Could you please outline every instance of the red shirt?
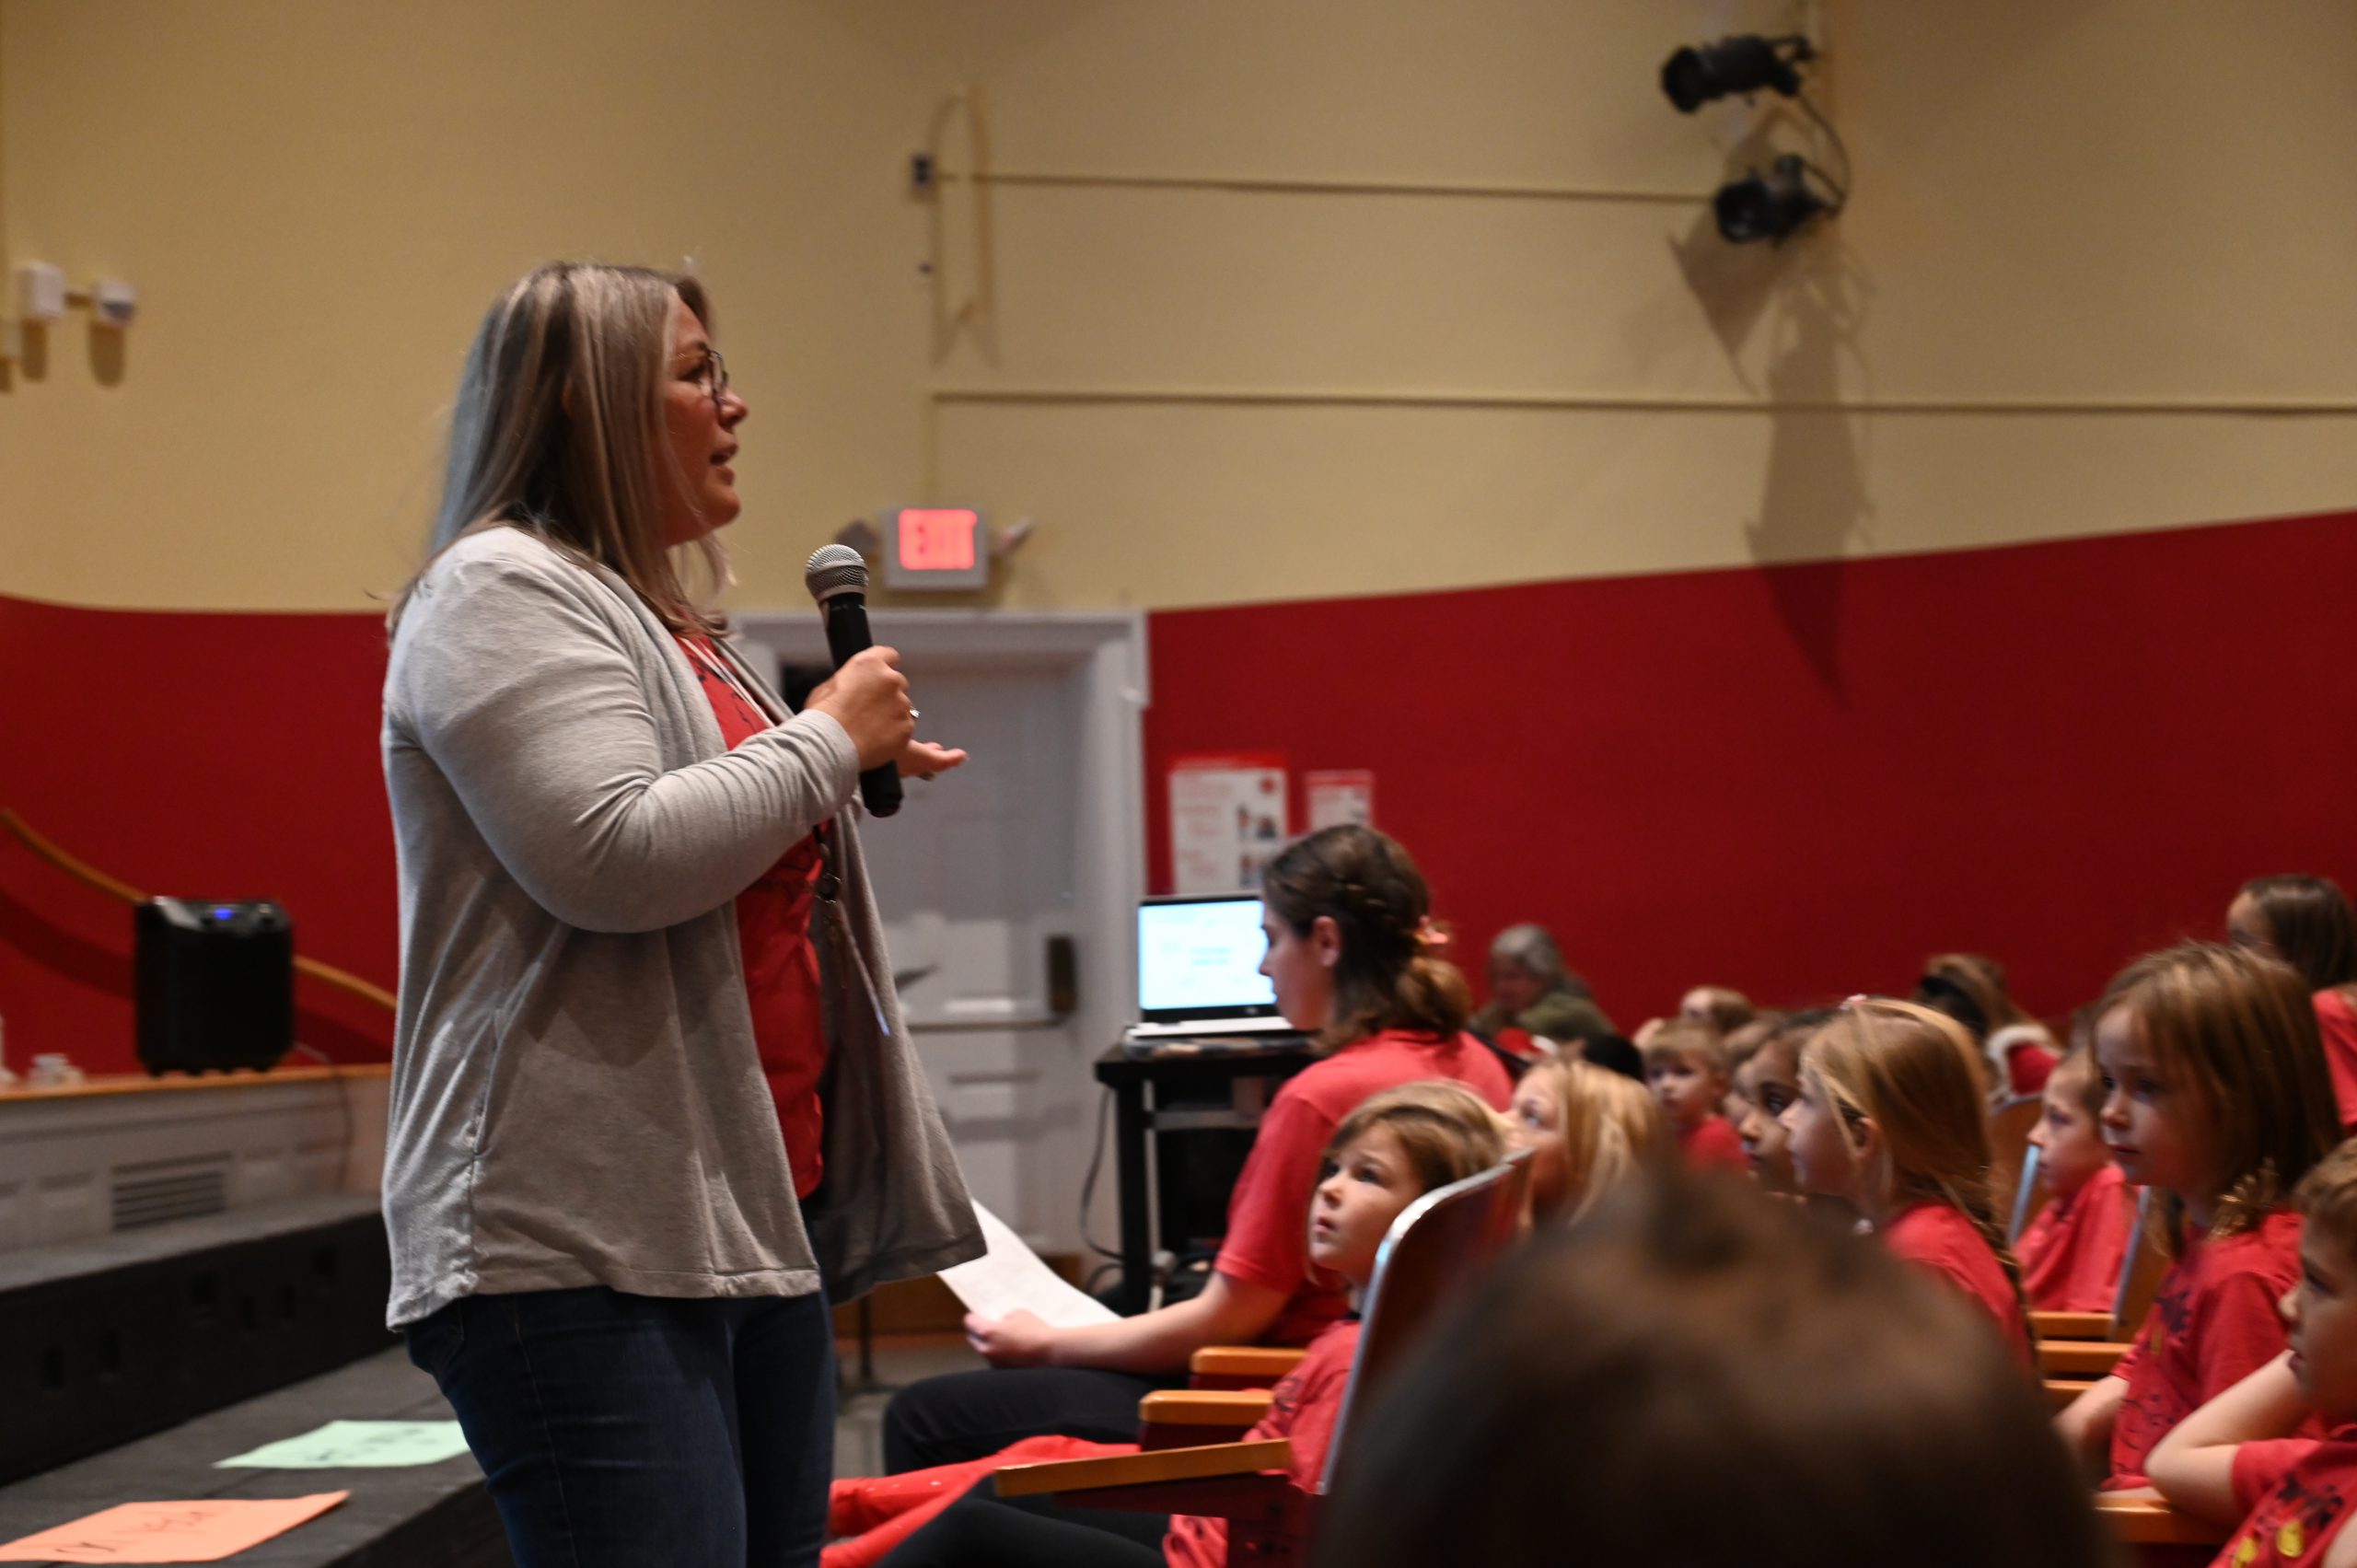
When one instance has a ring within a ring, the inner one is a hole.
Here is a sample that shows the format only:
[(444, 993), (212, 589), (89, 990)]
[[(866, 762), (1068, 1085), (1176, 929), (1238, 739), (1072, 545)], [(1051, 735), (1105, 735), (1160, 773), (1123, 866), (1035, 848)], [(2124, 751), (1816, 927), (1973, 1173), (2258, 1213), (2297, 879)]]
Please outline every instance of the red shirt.
[(2235, 1500), (2249, 1514), (2214, 1562), (2214, 1568), (2271, 1568), (2277, 1564), (2320, 1562), (2349, 1515), (2350, 1497), (2357, 1492), (2357, 1428), (2343, 1427), (2326, 1439), (2299, 1437), (2239, 1444), (2231, 1465)]
[(2286, 1333), (2276, 1303), (2299, 1275), (2300, 1216), (2282, 1209), (2270, 1214), (2253, 1230), (2221, 1240), (2194, 1239), (2164, 1278), (2148, 1322), (2114, 1372), (2129, 1383), (2112, 1434), (2110, 1490), (2144, 1486), (2143, 1460), (2163, 1435), (2195, 1409), (2286, 1349)]
[(2135, 1229), (2137, 1195), (2117, 1166), (2107, 1162), (2075, 1193), (2051, 1201), (2024, 1231), (2014, 1249), (2022, 1270), (2024, 1288), (2034, 1309), (2055, 1311), (2110, 1312), (2117, 1299), (2120, 1276)]
[(1724, 1117), (1713, 1113), (1691, 1129), (1678, 1134), (1678, 1149), (1687, 1162), (1698, 1167), (1716, 1167), (1748, 1172), (1749, 1159), (1738, 1133)]
[[(1347, 1319), (1331, 1325), (1309, 1346), (1302, 1361), (1274, 1387), (1272, 1409), (1246, 1434), (1245, 1441), (1289, 1438), (1292, 1451), (1286, 1472), (1295, 1486), (1313, 1495), (1322, 1474), (1341, 1410), (1358, 1336), (1359, 1323)], [(1174, 1515), (1164, 1542), (1164, 1560), (1174, 1568), (1228, 1568), (1227, 1520), (1223, 1517)]]
[[(802, 839), (734, 901), (757, 1051), (778, 1113), (797, 1198), (807, 1198), (821, 1182), (823, 1115), (818, 1090), (828, 1059), (817, 954), (809, 937), (815, 888), (823, 862), (817, 832)], [(729, 748), (772, 727), (771, 719), (713, 666), (718, 657), (706, 638), (683, 636), (679, 639), (702, 684)]]
[(2334, 1087), (2340, 1126), (2345, 1132), (2357, 1131), (2357, 1017), (2346, 994), (2337, 989), (2316, 993), (2312, 1001), (2319, 1027), (2325, 1055)]
[(1968, 1297), (1994, 1319), (2002, 1334), (2026, 1366), (2035, 1363), (2027, 1329), (2016, 1294), (2001, 1260), (1978, 1226), (1964, 1213), (1944, 1202), (1920, 1202), (1903, 1211), (1878, 1233), (1893, 1255), (1931, 1272)]
[(1272, 1345), (1306, 1345), (1345, 1310), (1340, 1291), (1308, 1278), (1306, 1219), (1324, 1149), (1341, 1119), (1374, 1093), (1422, 1079), (1445, 1078), (1463, 1082), (1502, 1111), (1511, 1100), (1511, 1082), (1493, 1052), (1469, 1033), (1446, 1040), (1385, 1030), (1310, 1065), (1283, 1084), (1268, 1107), (1230, 1199), (1225, 1237), (1213, 1266), (1220, 1274), (1288, 1294), (1286, 1307), (1261, 1340)]

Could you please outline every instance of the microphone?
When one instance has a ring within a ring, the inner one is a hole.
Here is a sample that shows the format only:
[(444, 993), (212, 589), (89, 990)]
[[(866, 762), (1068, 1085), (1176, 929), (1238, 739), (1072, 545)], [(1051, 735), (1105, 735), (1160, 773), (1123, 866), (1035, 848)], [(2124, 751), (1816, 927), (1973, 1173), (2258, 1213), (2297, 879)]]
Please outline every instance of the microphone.
[[(811, 556), (806, 567), (806, 584), (819, 609), (831, 656), (838, 670), (853, 656), (874, 645), (864, 604), (870, 576), (864, 559), (849, 546), (838, 543), (823, 546)], [(881, 819), (896, 814), (902, 805), (903, 792), (896, 763), (888, 761), (860, 773), (861, 799), (871, 815)]]

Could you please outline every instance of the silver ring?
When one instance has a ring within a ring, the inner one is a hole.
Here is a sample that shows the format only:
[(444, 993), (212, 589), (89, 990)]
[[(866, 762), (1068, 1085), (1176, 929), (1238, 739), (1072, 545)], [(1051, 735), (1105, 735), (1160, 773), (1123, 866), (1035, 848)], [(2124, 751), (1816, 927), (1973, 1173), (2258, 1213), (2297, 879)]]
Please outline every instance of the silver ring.
[(912, 721), (916, 720), (921, 716), (918, 709), (912, 706), (908, 711), (908, 717)]

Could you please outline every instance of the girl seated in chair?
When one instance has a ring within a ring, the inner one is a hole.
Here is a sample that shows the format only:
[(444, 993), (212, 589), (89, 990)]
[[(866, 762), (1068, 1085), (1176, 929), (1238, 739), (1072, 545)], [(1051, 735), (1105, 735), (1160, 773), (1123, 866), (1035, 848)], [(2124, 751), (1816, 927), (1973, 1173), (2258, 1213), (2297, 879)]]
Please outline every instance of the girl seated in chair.
[[(1004, 1465), (1135, 1452), (1137, 1446), (1048, 1436), (1028, 1439), (987, 1458), (907, 1474), (835, 1482), (830, 1527), (836, 1533), (865, 1532), (826, 1548), (825, 1568), (856, 1568), (883, 1560), (888, 1568), (1005, 1563), (1210, 1568), (1226, 1562), (1225, 1520), (1060, 1507), (1045, 1499), (1000, 1499), (992, 1489), (991, 1473)], [(1480, 1097), (1457, 1083), (1433, 1079), (1382, 1091), (1343, 1118), (1323, 1156), (1324, 1175), (1308, 1204), (1306, 1246), (1308, 1265), (1362, 1293), (1372, 1279), (1377, 1249), (1395, 1219), (1418, 1197), (1499, 1163), (1506, 1150), (1504, 1124)], [(1293, 1446), (1291, 1475), (1305, 1489), (1314, 1486), (1324, 1465), (1357, 1342), (1357, 1319), (1346, 1317), (1326, 1329), (1273, 1391), (1272, 1408), (1248, 1438), (1286, 1437)]]
[(896, 1395), (884, 1417), (884, 1461), (892, 1473), (989, 1456), (1021, 1436), (1050, 1434), (1119, 1442), (1133, 1434), (1139, 1399), (1182, 1377), (1190, 1353), (1209, 1344), (1306, 1345), (1344, 1311), (1341, 1296), (1306, 1272), (1301, 1218), (1318, 1179), (1319, 1156), (1343, 1115), (1375, 1092), (1421, 1079), (1457, 1079), (1502, 1111), (1512, 1086), (1496, 1056), (1465, 1029), (1470, 998), (1463, 976), (1439, 954), (1425, 882), (1401, 845), (1365, 827), (1340, 826), (1316, 831), (1285, 849), (1263, 871), (1264, 973), (1271, 979), (1278, 1009), (1291, 1025), (1315, 1035), (1325, 1055), (1283, 1084), (1269, 1104), (1230, 1200), (1226, 1232), (1209, 1283), (1195, 1298), (1109, 1323), (1055, 1329), (1025, 1313), (966, 1319), (967, 1337), (993, 1369), (926, 1378)]

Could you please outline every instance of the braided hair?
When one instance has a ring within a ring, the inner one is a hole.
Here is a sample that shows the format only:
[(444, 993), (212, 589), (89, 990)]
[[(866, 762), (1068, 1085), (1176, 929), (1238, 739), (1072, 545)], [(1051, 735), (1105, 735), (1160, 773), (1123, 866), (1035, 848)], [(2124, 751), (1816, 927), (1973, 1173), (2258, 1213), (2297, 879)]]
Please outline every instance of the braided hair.
[(1306, 938), (1318, 918), (1331, 918), (1341, 936), (1331, 1016), (1318, 1042), (1331, 1051), (1388, 1028), (1447, 1038), (1461, 1032), (1470, 1011), (1469, 988), (1461, 973), (1435, 951), (1430, 938), (1430, 895), (1423, 878), (1406, 851), (1388, 836), (1357, 824), (1323, 829), (1294, 842), (1268, 864), (1262, 874), (1262, 900), (1271, 913)]

